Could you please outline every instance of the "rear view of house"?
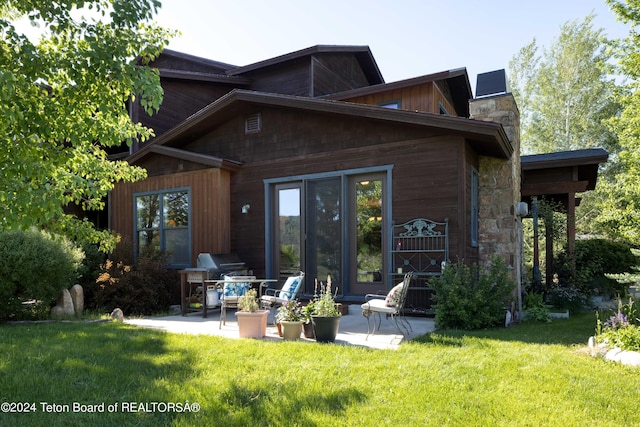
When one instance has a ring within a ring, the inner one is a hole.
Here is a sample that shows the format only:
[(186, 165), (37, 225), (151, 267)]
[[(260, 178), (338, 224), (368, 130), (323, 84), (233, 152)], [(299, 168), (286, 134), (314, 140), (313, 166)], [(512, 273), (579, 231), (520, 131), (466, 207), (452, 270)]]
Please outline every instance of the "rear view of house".
[[(514, 268), (519, 262), (516, 205), (520, 198), (519, 130), (517, 106), (508, 92), (473, 100), (466, 69), (453, 70), (386, 84), (368, 47), (354, 46), (317, 46), (240, 68), (167, 50), (153, 65), (159, 69), (166, 97), (159, 113), (149, 118), (135, 105), (131, 106), (132, 118), (156, 129), (156, 139), (132, 147), (127, 160), (147, 169), (149, 177), (142, 182), (119, 184), (111, 194), (110, 228), (132, 239), (138, 251), (148, 248), (167, 251), (174, 268), (193, 267), (198, 253), (236, 253), (257, 275), (281, 279), (300, 269), (310, 278), (324, 280), (329, 273), (344, 300), (359, 301), (365, 294), (387, 291), (407, 269), (418, 270), (413, 294), (407, 305), (428, 306), (427, 280), (434, 271), (414, 264), (422, 256), (440, 268), (442, 261), (485, 262), (496, 253)], [(421, 218), (445, 225), (446, 258), (425, 253), (424, 246), (397, 259), (399, 241), (394, 238), (394, 227)], [(306, 280), (304, 294), (313, 294), (313, 280)]]

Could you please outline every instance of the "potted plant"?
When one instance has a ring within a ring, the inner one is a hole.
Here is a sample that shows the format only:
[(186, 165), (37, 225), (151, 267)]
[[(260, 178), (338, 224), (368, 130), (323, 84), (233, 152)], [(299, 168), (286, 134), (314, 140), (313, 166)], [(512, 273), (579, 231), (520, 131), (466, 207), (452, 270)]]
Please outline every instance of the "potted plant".
[(269, 312), (268, 310), (259, 310), (259, 306), (257, 296), (257, 291), (254, 289), (249, 289), (245, 294), (238, 299), (238, 310), (236, 314), (238, 320), (239, 334), (240, 338), (263, 338), (266, 334), (267, 319)]
[(315, 339), (313, 328), (312, 319), (311, 317), (315, 309), (313, 300), (311, 300), (301, 309), (303, 325), (303, 330), (305, 338)]
[[(311, 316), (316, 341), (321, 342), (334, 342), (338, 331), (341, 314), (337, 307), (335, 300), (335, 296), (331, 289), (331, 277), (328, 275), (326, 285), (320, 284), (320, 291), (314, 295), (313, 306), (313, 312)], [(316, 278), (316, 293), (318, 289)]]
[(281, 323), (282, 327), (283, 338), (286, 340), (297, 340), (301, 337), (303, 323), (300, 303), (296, 300), (290, 300), (279, 308), (275, 318)]

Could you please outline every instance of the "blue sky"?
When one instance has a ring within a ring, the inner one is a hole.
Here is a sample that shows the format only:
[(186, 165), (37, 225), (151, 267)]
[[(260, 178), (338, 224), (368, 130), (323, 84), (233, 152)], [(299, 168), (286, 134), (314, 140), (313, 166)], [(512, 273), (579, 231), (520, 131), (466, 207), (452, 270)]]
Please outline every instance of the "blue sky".
[(241, 66), (319, 44), (338, 45), (366, 45), (370, 47), (386, 82), (390, 82), (456, 68), (466, 67), (473, 88), (477, 74), (508, 67), (508, 61), (535, 37), (539, 46), (548, 47), (559, 34), (561, 26), (568, 21), (581, 20), (593, 11), (596, 15), (595, 25), (611, 37), (618, 38), (627, 35), (627, 27), (617, 22), (604, 0), (462, 0), (454, 1), (432, 0), (324, 0), (320, 1), (290, 0), (161, 0), (163, 5), (156, 19), (161, 25), (181, 31), (182, 35), (170, 44), (171, 49)]

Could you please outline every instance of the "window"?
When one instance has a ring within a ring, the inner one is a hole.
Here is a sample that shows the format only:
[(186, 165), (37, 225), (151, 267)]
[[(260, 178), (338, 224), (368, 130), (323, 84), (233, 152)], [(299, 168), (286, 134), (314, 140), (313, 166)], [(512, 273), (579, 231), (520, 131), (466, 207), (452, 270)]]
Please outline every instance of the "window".
[(445, 106), (440, 102), (438, 102), (438, 110), (439, 114), (444, 115), (450, 115)]
[(477, 247), (479, 243), (479, 178), (478, 171), (474, 168), (471, 169), (470, 186), (470, 242), (472, 247)]
[(134, 195), (135, 203), (135, 214), (137, 254), (166, 252), (168, 258), (168, 264), (173, 267), (187, 267), (191, 265), (190, 218), (190, 198), (188, 189), (175, 190), (138, 194)]
[(384, 108), (395, 109), (400, 109), (401, 104), (400, 100), (394, 100), (390, 101), (385, 101), (378, 104), (378, 106), (380, 106)]

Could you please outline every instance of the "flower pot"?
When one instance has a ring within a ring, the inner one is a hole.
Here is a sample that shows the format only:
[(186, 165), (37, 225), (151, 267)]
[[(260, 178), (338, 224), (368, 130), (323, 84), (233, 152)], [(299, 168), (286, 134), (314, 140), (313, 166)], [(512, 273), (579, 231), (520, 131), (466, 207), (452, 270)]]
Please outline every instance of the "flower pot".
[(299, 340), (301, 336), (302, 331), (302, 327), (303, 321), (281, 321), (283, 336), (284, 340)]
[(312, 316), (312, 321), (314, 330), (315, 338), (317, 342), (334, 342), (339, 328), (340, 316), (327, 317), (321, 316)]
[(268, 310), (259, 310), (255, 312), (247, 312), (237, 311), (236, 314), (238, 320), (239, 336), (242, 338), (263, 338), (266, 334), (267, 319), (269, 312)]
[(315, 339), (315, 338), (312, 321), (307, 323), (303, 323), (303, 330), (305, 338), (311, 339)]
[(276, 322), (276, 326), (278, 334), (279, 337), (283, 337), (282, 325), (281, 322)]

